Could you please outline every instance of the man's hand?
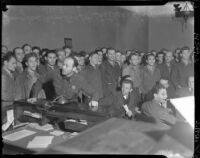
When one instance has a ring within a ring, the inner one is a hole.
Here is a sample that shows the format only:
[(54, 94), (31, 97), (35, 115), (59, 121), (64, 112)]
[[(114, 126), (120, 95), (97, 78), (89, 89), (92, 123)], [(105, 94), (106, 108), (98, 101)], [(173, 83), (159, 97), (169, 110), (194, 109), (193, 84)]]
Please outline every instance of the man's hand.
[(37, 98), (30, 98), (26, 100), (28, 101), (26, 102), (33, 103), (37, 101)]
[(125, 113), (129, 116), (127, 117), (132, 117), (133, 115), (132, 111), (130, 110), (129, 110)]
[(98, 109), (98, 102), (96, 101), (90, 101), (89, 103), (89, 107), (90, 107), (92, 111), (97, 111)]

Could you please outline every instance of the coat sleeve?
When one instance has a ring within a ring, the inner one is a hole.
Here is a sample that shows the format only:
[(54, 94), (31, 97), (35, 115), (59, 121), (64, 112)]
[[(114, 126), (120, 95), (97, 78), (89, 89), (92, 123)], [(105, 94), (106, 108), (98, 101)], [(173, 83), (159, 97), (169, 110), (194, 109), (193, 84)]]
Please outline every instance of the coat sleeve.
[(43, 84), (49, 81), (54, 79), (55, 76), (54, 73), (50, 72), (45, 74), (44, 74), (40, 76), (39, 77), (35, 83), (33, 85), (31, 90), (30, 97), (37, 97), (39, 93), (42, 89)]
[(76, 84), (78, 88), (79, 86), (79, 90), (81, 90), (88, 94), (92, 97), (92, 100), (97, 101), (99, 101), (99, 95), (98, 91), (95, 90), (86, 80), (83, 76), (82, 77), (80, 73), (77, 77), (76, 75), (76, 77), (73, 82), (74, 82), (75, 86)]

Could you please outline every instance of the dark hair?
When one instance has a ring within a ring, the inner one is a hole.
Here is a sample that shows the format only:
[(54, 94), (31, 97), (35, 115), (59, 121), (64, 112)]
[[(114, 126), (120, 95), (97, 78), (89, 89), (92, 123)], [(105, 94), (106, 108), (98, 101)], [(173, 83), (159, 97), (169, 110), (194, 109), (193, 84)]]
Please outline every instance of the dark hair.
[(40, 47), (36, 46), (35, 46), (33, 47), (32, 48), (32, 52), (34, 49), (38, 49), (40, 52)]
[(74, 56), (70, 55), (64, 59), (66, 60), (67, 58), (71, 58), (74, 62), (74, 67), (77, 67), (78, 66), (78, 62), (76, 58)]
[(17, 52), (14, 52), (18, 49), (21, 49), (22, 51), (24, 50), (20, 47), (15, 47), (13, 50), (14, 55), (17, 55), (15, 53)]
[(153, 93), (151, 94), (158, 94), (161, 88), (162, 89), (166, 89), (164, 86), (159, 83), (158, 83), (153, 87), (152, 91)]
[(183, 46), (185, 47), (181, 48), (181, 53), (185, 50), (191, 51), (189, 50), (191, 49), (187, 46)]
[(134, 56), (139, 56), (139, 54), (135, 52), (133, 53), (131, 53), (127, 58), (128, 61), (130, 61), (133, 55)]
[(131, 75), (126, 75), (122, 77), (120, 81), (120, 87), (121, 85), (121, 88), (123, 83), (127, 83), (131, 84), (131, 87), (133, 87), (133, 82), (130, 76)]
[(56, 51), (56, 54), (59, 54), (57, 53), (61, 51), (65, 52), (64, 49), (60, 48), (61, 49), (56, 49), (55, 53)]
[(55, 54), (57, 57), (55, 50), (47, 50), (47, 51), (45, 55), (46, 57), (50, 54)]
[(155, 58), (155, 55), (151, 53), (147, 53), (146, 55), (146, 59), (147, 61), (149, 57), (152, 56)]
[(64, 46), (61, 48), (66, 49), (67, 48), (71, 50), (72, 48), (68, 46)]
[(38, 59), (37, 54), (33, 52), (30, 53), (25, 55), (24, 60), (24, 62), (26, 62), (30, 59), (28, 58), (35, 57), (37, 59)]
[(115, 52), (115, 49), (111, 47), (107, 49), (107, 55), (110, 50), (114, 50)]
[(2, 62), (6, 61), (9, 62), (11, 58), (15, 58), (16, 60), (14, 53), (11, 51), (9, 51), (3, 56), (2, 61)]
[(92, 51), (89, 55), (89, 58), (96, 54), (98, 55), (99, 50), (94, 50), (96, 51)]
[(26, 44), (23, 45), (22, 48), (23, 49), (27, 46), (31, 47), (31, 45), (30, 45), (26, 43)]

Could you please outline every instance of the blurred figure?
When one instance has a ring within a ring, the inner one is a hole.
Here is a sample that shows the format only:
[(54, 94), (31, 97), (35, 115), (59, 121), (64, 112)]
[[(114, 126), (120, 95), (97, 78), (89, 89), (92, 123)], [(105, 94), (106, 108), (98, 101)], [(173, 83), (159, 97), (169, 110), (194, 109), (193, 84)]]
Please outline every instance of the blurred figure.
[(1, 48), (2, 55), (1, 53), (2, 56), (6, 54), (8, 51), (8, 47), (6, 45), (2, 45), (2, 50)]
[(132, 53), (129, 57), (128, 59), (130, 64), (131, 65), (129, 65), (122, 70), (122, 76), (130, 75), (129, 76), (131, 77), (133, 84), (134, 89), (135, 87), (139, 88), (140, 92), (142, 91), (141, 84), (142, 71), (140, 66), (139, 63), (139, 55), (136, 53)]
[(159, 71), (160, 69), (161, 77), (167, 78), (169, 81), (170, 85), (172, 85), (175, 89), (175, 85), (173, 85), (172, 78), (172, 70), (175, 69), (176, 65), (176, 63), (173, 59), (173, 53), (171, 51), (167, 51), (164, 56), (164, 60), (163, 64), (158, 65)]
[(172, 81), (176, 88), (177, 91), (178, 89), (183, 87), (187, 87), (188, 81), (189, 76), (194, 76), (194, 63), (192, 63), (190, 59), (191, 51), (189, 47), (183, 47), (181, 51), (182, 57), (181, 56), (181, 61), (175, 65), (177, 66), (172, 70)]
[(181, 53), (181, 49), (180, 48), (176, 48), (173, 55), (174, 57), (175, 62), (179, 63), (181, 59), (180, 55)]
[(29, 44), (25, 44), (22, 46), (23, 52), (24, 50), (25, 55), (31, 53), (32, 52), (32, 48)]
[(2, 82), (1, 87), (2, 85), (1, 96), (1, 103), (2, 108), (3, 108), (9, 105), (11, 105), (14, 103), (12, 102), (16, 100), (16, 93), (17, 95), (16, 89), (16, 85), (13, 73), (14, 73), (16, 68), (17, 62), (15, 57), (13, 53), (12, 52), (8, 52), (4, 55), (3, 59), (2, 74)]
[(155, 56), (152, 54), (147, 54), (146, 59), (147, 66), (143, 66), (141, 81), (142, 82), (141, 85), (142, 92), (144, 96), (149, 92), (160, 78), (160, 70), (156, 67), (155, 62)]
[(77, 70), (80, 71), (84, 70), (85, 68), (85, 60), (86, 52), (84, 51), (80, 51), (80, 52), (76, 54), (76, 58), (78, 62)]
[(45, 48), (40, 51), (40, 55), (39, 60), (40, 58), (40, 62), (43, 66), (45, 63), (45, 58), (46, 54), (49, 50), (46, 48)]
[(17, 61), (16, 72), (18, 74), (22, 73), (24, 69), (23, 66), (22, 61), (23, 63), (24, 56), (24, 52), (22, 48), (18, 47), (17, 47), (15, 48), (14, 48), (13, 52)]
[[(36, 82), (39, 77), (39, 75), (36, 71), (38, 64), (38, 57), (35, 52), (30, 52), (32, 53), (26, 54), (24, 61), (25, 60), (26, 67), (24, 71), (16, 78), (17, 90), (18, 92), (17, 99), (28, 99), (30, 96), (31, 89), (33, 84)], [(45, 98), (45, 94), (42, 90), (38, 96), (38, 98)]]
[(67, 57), (71, 55), (72, 53), (72, 49), (69, 47), (64, 46), (63, 49), (64, 50), (66, 54), (64, 55)]
[(57, 63), (56, 61), (57, 66), (61, 69), (63, 65), (63, 63), (66, 57), (66, 52), (62, 49), (58, 49), (57, 51), (56, 49), (57, 59)]
[(99, 50), (97, 50), (98, 56), (98, 65), (101, 65), (103, 61), (103, 51)]
[(181, 97), (194, 96), (194, 76), (189, 76), (188, 81), (188, 86), (187, 87), (183, 87), (177, 90), (177, 92), (176, 92), (178, 97)]
[(120, 74), (121, 74), (119, 65), (116, 63), (115, 54), (115, 49), (111, 48), (110, 47), (107, 51), (107, 59), (103, 61), (104, 62), (100, 65), (101, 77), (102, 75), (103, 88), (103, 92), (104, 96), (109, 96), (110, 94), (114, 94), (118, 85), (119, 81)]
[(164, 53), (162, 52), (158, 52), (156, 55), (156, 61), (157, 65), (159, 65), (163, 63), (164, 57)]

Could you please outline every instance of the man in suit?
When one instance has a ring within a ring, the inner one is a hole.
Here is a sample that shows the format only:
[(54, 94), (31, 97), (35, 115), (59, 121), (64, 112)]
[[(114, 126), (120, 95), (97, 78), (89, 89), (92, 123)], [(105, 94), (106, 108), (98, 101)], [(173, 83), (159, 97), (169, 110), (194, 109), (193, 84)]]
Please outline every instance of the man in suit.
[[(57, 53), (53, 50), (48, 50), (45, 56), (46, 63), (45, 64), (45, 65), (40, 64), (37, 71), (38, 71), (39, 75), (44, 77), (47, 75), (45, 74), (52, 73), (59, 74), (60, 72), (59, 68), (56, 64), (57, 57), (56, 54)], [(55, 93), (55, 89), (51, 80), (50, 80), (44, 84), (43, 87), (43, 88), (45, 92), (46, 98), (50, 100), (54, 99), (56, 94)]]
[(187, 84), (189, 76), (193, 76), (194, 74), (194, 64), (190, 59), (191, 51), (189, 47), (186, 47), (182, 48), (181, 52), (182, 56), (181, 54), (181, 60), (172, 71), (172, 81), (176, 88), (177, 91), (178, 89), (183, 87), (187, 87)]
[(188, 79), (188, 86), (187, 87), (183, 87), (179, 89), (178, 89), (176, 93), (178, 97), (181, 97), (194, 96), (194, 76), (190, 76)]
[(173, 84), (172, 83), (172, 70), (175, 69), (176, 65), (176, 63), (173, 59), (173, 53), (170, 51), (166, 51), (165, 55), (164, 56), (164, 63), (160, 64), (158, 67), (160, 71), (161, 77), (167, 78), (169, 80), (169, 84), (173, 86), (175, 88)]
[(103, 95), (106, 96), (110, 95), (110, 93), (112, 93), (114, 94), (118, 85), (120, 74), (120, 68), (118, 64), (116, 63), (115, 58), (115, 49), (111, 48), (110, 47), (107, 51), (107, 59), (103, 61), (104, 62), (100, 65), (101, 77), (102, 75), (103, 89)]
[(149, 117), (153, 117), (156, 121), (157, 124), (162, 126), (164, 128), (168, 128), (172, 125), (176, 123), (178, 121), (185, 121), (180, 117), (176, 116), (176, 113), (172, 108), (168, 107), (167, 100), (167, 92), (165, 88), (161, 85), (159, 84), (154, 87), (154, 93), (153, 91), (154, 98), (150, 101), (145, 102), (142, 106), (141, 110), (143, 114)]
[(118, 117), (123, 118), (130, 119), (135, 117), (135, 112), (136, 114), (135, 108), (138, 107), (139, 99), (139, 92), (138, 88), (133, 88), (133, 83), (130, 77), (125, 77), (127, 78), (123, 78), (121, 84), (121, 91), (116, 92), (116, 95), (115, 93), (112, 107), (113, 105), (113, 111), (112, 115)]

